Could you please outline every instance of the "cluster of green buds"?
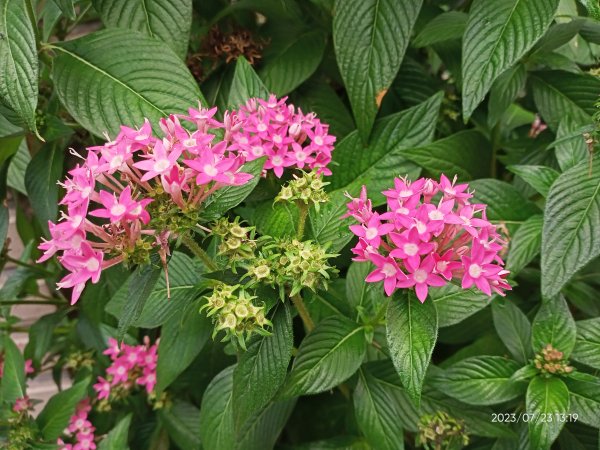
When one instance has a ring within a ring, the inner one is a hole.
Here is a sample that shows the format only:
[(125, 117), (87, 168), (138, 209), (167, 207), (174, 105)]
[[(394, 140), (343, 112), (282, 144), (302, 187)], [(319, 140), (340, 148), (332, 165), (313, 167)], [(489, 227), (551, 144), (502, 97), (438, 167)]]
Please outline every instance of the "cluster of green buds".
[(214, 288), (211, 295), (205, 297), (207, 301), (199, 311), (206, 309), (208, 317), (214, 317), (215, 327), (213, 334), (213, 339), (219, 331), (225, 331), (224, 341), (232, 340), (236, 342), (245, 350), (245, 340), (255, 333), (266, 335), (270, 334), (265, 327), (273, 325), (265, 316), (265, 305), (257, 306), (252, 301), (258, 297), (251, 295), (238, 285), (232, 286), (222, 283)]
[(327, 283), (332, 274), (338, 273), (336, 269), (328, 264), (328, 259), (338, 255), (326, 253), (326, 248), (312, 241), (301, 241), (289, 238), (278, 238), (263, 246), (260, 252), (260, 256), (249, 266), (247, 275), (256, 281), (279, 286), (282, 299), (285, 299), (285, 287), (291, 287), (290, 297), (296, 294), (306, 287), (314, 291), (318, 289), (327, 289)]
[(453, 418), (445, 412), (439, 411), (433, 414), (422, 416), (419, 422), (419, 434), (417, 438), (417, 444), (429, 450), (457, 450), (469, 445), (469, 437), (466, 431), (463, 421)]
[(564, 353), (554, 348), (551, 344), (547, 344), (535, 357), (533, 363), (535, 368), (543, 375), (568, 374), (574, 370), (573, 367), (568, 365), (568, 361), (564, 359)]
[(91, 370), (95, 364), (94, 354), (92, 351), (86, 352), (78, 351), (74, 351), (68, 355), (65, 364), (65, 369), (71, 369), (75, 371), (83, 368)]
[(33, 444), (37, 437), (36, 429), (33, 421), (29, 419), (16, 423), (9, 423), (9, 427), (7, 438), (8, 438), (7, 442), (0, 441), (0, 448), (8, 450), (25, 450), (34, 448)]
[(328, 201), (328, 196), (323, 188), (330, 183), (323, 182), (321, 175), (315, 171), (310, 172), (303, 172), (302, 176), (294, 175), (294, 179), (282, 188), (276, 197), (275, 202), (285, 201), (288, 202), (300, 202), (306, 205), (313, 204), (318, 212), (320, 204)]
[(252, 258), (256, 247), (256, 241), (254, 240), (255, 232), (255, 227), (245, 227), (240, 224), (240, 218), (236, 217), (232, 223), (229, 219), (224, 217), (216, 221), (211, 228), (211, 233), (221, 239), (218, 248), (218, 253), (227, 257), (233, 262)]

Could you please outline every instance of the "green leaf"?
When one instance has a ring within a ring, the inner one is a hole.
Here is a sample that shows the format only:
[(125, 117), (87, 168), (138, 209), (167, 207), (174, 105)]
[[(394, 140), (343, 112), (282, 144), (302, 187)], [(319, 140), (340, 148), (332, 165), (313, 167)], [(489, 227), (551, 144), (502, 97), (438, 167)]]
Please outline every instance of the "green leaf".
[(334, 8), (333, 35), (336, 57), (348, 94), (361, 139), (367, 142), (382, 100), (393, 81), (398, 71), (408, 44), (411, 32), (421, 7), (423, 0), (407, 0), (399, 3), (393, 0), (337, 0)]
[(469, 119), (474, 110), (481, 102), (498, 76), (511, 67), (541, 38), (553, 19), (559, 0), (500, 0), (493, 2), (485, 0), (475, 0), (471, 6), (463, 41), (462, 74), (463, 84), (463, 114), (465, 121)]
[(199, 424), (201, 440), (204, 448), (211, 449), (231, 449), (235, 447), (235, 430), (232, 401), (233, 373), (235, 366), (229, 366), (218, 374), (214, 378), (206, 389), (202, 399)]
[(461, 38), (466, 27), (468, 16), (466, 13), (457, 11), (449, 11), (438, 15), (425, 25), (413, 41), (413, 45), (418, 48), (432, 45), (441, 42)]
[(556, 135), (555, 148), (555, 155), (558, 162), (559, 166), (563, 172), (583, 161), (588, 159), (589, 153), (583, 135), (581, 123), (578, 123), (568, 117), (564, 117), (559, 123)]
[(201, 450), (201, 442), (199, 425), (200, 410), (190, 403), (177, 400), (171, 408), (164, 408), (159, 411), (160, 418), (168, 432), (170, 437), (180, 448), (188, 450)]
[(402, 427), (398, 419), (402, 412), (396, 399), (395, 388), (389, 386), (375, 378), (367, 371), (359, 369), (359, 379), (353, 394), (353, 400), (355, 415), (358, 425), (363, 434), (374, 448), (395, 450), (404, 448), (404, 435)]
[(403, 111), (386, 117), (376, 122), (371, 136), (369, 145), (364, 146), (357, 131), (352, 132), (336, 145), (336, 149), (333, 153), (333, 162), (338, 165), (330, 179), (330, 189), (335, 190), (347, 189), (352, 185), (366, 184), (375, 203), (380, 204), (386, 199), (379, 193), (393, 183), (394, 177), (408, 175), (416, 178), (419, 173), (419, 168), (403, 156), (403, 150), (429, 143), (433, 137), (442, 97), (441, 93), (432, 97), (425, 102)]
[(63, 172), (64, 150), (60, 145), (55, 144), (51, 144), (43, 147), (33, 158), (27, 168), (25, 175), (25, 184), (30, 203), (40, 224), (45, 232), (48, 233), (48, 221), (56, 221), (58, 210), (58, 187), (57, 182), (61, 177)]
[(52, 397), (36, 419), (37, 424), (45, 440), (54, 441), (62, 435), (69, 422), (70, 418), (74, 413), (77, 405), (86, 395), (90, 379), (88, 378), (77, 383), (68, 389), (60, 392)]
[(532, 326), (532, 348), (534, 352), (538, 352), (544, 347), (549, 344), (563, 353), (565, 358), (569, 357), (574, 347), (576, 340), (576, 327), (575, 322), (569, 310), (567, 303), (561, 294), (553, 298), (549, 298), (544, 301), (534, 319)]
[[(530, 383), (527, 390), (526, 403), (526, 410), (528, 414), (532, 414), (532, 420), (528, 421), (529, 429), (529, 436), (531, 443), (531, 448), (542, 450), (549, 449), (552, 443), (557, 437), (564, 425), (564, 421), (556, 420), (556, 414), (567, 414), (569, 411), (569, 392), (567, 387), (563, 381), (559, 378), (553, 377), (549, 378), (535, 377)], [(553, 420), (549, 421), (548, 416), (552, 416)]]
[(329, 193), (329, 200), (326, 204), (320, 205), (318, 212), (314, 207), (309, 210), (310, 237), (321, 245), (332, 244), (328, 249), (328, 253), (335, 253), (341, 251), (344, 247), (353, 237), (348, 228), (351, 223), (350, 218), (340, 219), (345, 214), (347, 200), (340, 190)]
[(16, 400), (25, 396), (26, 387), (25, 378), (24, 360), (21, 353), (11, 338), (7, 335), (4, 335), (2, 349), (4, 353), (4, 358), (3, 375), (0, 379), (0, 404), (4, 402), (11, 404)]
[(553, 185), (548, 195), (544, 217), (541, 260), (542, 276), (542, 294), (546, 297), (551, 297), (557, 294), (576, 272), (600, 254), (600, 235), (596, 232), (600, 227), (600, 158), (594, 158), (591, 170), (587, 161), (582, 162), (561, 174)]
[(66, 311), (62, 310), (51, 314), (44, 315), (29, 327), (29, 337), (27, 345), (24, 352), (24, 357), (32, 359), (35, 366), (42, 367), (42, 361), (53, 343), (54, 332), (56, 328), (66, 315)]
[(132, 414), (128, 414), (125, 418), (121, 419), (113, 429), (107, 434), (105, 438), (101, 440), (97, 448), (100, 450), (123, 449), (122, 450), (128, 449), (128, 435), (132, 417)]
[(539, 254), (541, 249), (543, 217), (542, 215), (534, 215), (521, 224), (516, 232), (510, 241), (510, 246), (507, 260), (506, 267), (514, 275), (518, 274), (525, 267)]
[(238, 429), (253, 414), (264, 408), (275, 395), (285, 380), (289, 363), (292, 355), (293, 341), (292, 319), (289, 309), (286, 305), (279, 305), (273, 319), (273, 330), (271, 335), (265, 336), (258, 336), (248, 344), (247, 351), (242, 353), (233, 374), (233, 409)]
[(523, 195), (513, 186), (505, 182), (494, 179), (480, 179), (469, 183), (471, 189), (475, 191), (472, 203), (481, 203), (487, 205), (487, 219), (497, 221), (522, 221), (526, 220), (532, 215), (540, 212), (537, 206), (523, 197)]
[(571, 354), (572, 359), (579, 362), (600, 370), (600, 318), (597, 317), (592, 319), (577, 321), (576, 326), (577, 332), (575, 344), (572, 355)]
[(326, 37), (322, 31), (318, 30), (294, 33), (291, 40), (284, 42), (274, 42), (270, 50), (273, 54), (265, 54), (263, 66), (259, 74), (268, 90), (279, 97), (283, 96), (296, 88), (313, 74), (321, 62), (325, 48)]
[(162, 40), (181, 58), (185, 58), (188, 48), (192, 18), (192, 0), (92, 0), (94, 7), (98, 12), (104, 24), (108, 27), (115, 27), (137, 31), (145, 35)]
[(532, 357), (531, 342), (531, 325), (527, 317), (518, 306), (514, 305), (510, 300), (496, 299), (492, 304), (492, 313), (494, 325), (498, 336), (515, 359), (521, 363), (526, 363)]
[(32, 19), (29, 15), (26, 1), (0, 0), (0, 62), (0, 103), (4, 103), (8, 108), (12, 109), (31, 131), (37, 134), (35, 115), (38, 97), (38, 72), (39, 72), (35, 33), (32, 24)]
[(144, 306), (150, 295), (153, 291), (158, 279), (162, 273), (162, 269), (153, 258), (150, 263), (143, 266), (139, 266), (131, 276), (128, 283), (128, 295), (127, 302), (124, 306), (118, 321), (118, 334), (121, 339), (133, 323), (141, 316)]
[(600, 21), (600, 5), (592, 0), (580, 0), (581, 3), (585, 6), (588, 11), (589, 15), (595, 19), (596, 21)]
[(193, 77), (183, 62), (164, 43), (132, 31), (120, 29), (111, 29), (92, 33), (78, 39), (61, 43), (53, 46), (56, 56), (53, 62), (52, 76), (55, 88), (61, 101), (72, 116), (87, 129), (100, 137), (106, 131), (113, 137), (119, 132), (121, 124), (139, 127), (147, 117), (155, 126), (159, 119), (170, 114), (183, 113), (190, 107), (194, 107), (199, 100), (206, 104)]
[(74, 6), (74, 0), (52, 0), (59, 8), (64, 15), (70, 20), (74, 20), (76, 18), (76, 14)]
[(581, 379), (565, 378), (564, 381), (570, 393), (570, 413), (579, 415), (577, 420), (595, 428), (600, 428), (600, 414), (597, 413), (600, 411), (600, 380), (593, 376), (585, 374), (587, 379)]
[(23, 134), (23, 130), (19, 127), (10, 122), (4, 115), (2, 115), (0, 110), (0, 138), (15, 136)]
[(438, 330), (438, 316), (434, 302), (430, 298), (421, 304), (413, 291), (405, 289), (394, 295), (388, 305), (386, 316), (387, 321), (386, 330), (387, 341), (391, 358), (405, 389), (414, 403), (418, 405), (425, 376), (437, 338)]
[(270, 93), (252, 67), (243, 56), (237, 59), (232, 82), (229, 93), (228, 104), (230, 108), (237, 108), (241, 105), (245, 104), (248, 99), (256, 97), (266, 99)]
[(17, 151), (12, 157), (8, 171), (7, 178), (7, 186), (12, 188), (25, 195), (27, 195), (24, 183), (26, 169), (31, 160), (26, 140), (24, 138), (20, 144)]
[[(131, 325), (142, 328), (154, 328), (160, 326), (182, 310), (202, 292), (200, 289), (202, 281), (201, 274), (206, 271), (200, 264), (183, 253), (175, 251), (168, 264), (171, 298), (167, 298), (167, 288), (164, 276), (160, 276), (152, 292), (145, 303), (141, 314)], [(130, 277), (118, 290), (106, 306), (106, 311), (117, 318), (121, 317), (126, 304), (130, 303), (129, 292), (129, 287), (133, 279)]]
[(554, 169), (550, 167), (538, 165), (513, 165), (508, 167), (509, 170), (521, 178), (535, 189), (540, 194), (544, 197), (547, 197), (549, 190), (554, 182), (560, 174)]
[(260, 234), (267, 235), (274, 237), (295, 236), (297, 233), (297, 229), (299, 218), (299, 212), (297, 206), (286, 203), (277, 203), (273, 204), (271, 200), (257, 206), (252, 217), (252, 221), (257, 230)]
[(192, 362), (200, 352), (208, 340), (214, 328), (211, 320), (199, 312), (200, 302), (193, 302), (179, 315), (175, 315), (165, 322), (161, 330), (160, 345), (158, 349), (157, 378), (156, 390), (159, 394), (176, 379)]
[(207, 221), (216, 220), (229, 210), (239, 205), (253, 190), (259, 182), (261, 174), (266, 158), (262, 157), (246, 163), (240, 168), (240, 172), (252, 174), (254, 177), (244, 184), (236, 186), (227, 186), (218, 190), (209, 197), (204, 204), (204, 209), (202, 212), (202, 218)]
[(286, 385), (283, 392), (283, 397), (289, 397), (324, 392), (343, 382), (355, 373), (362, 362), (366, 351), (366, 341), (363, 327), (341, 316), (330, 316), (320, 322), (317, 326), (301, 343)]
[(574, 38), (578, 33), (585, 21), (575, 18), (570, 21), (571, 22), (557, 23), (551, 26), (546, 33), (534, 48), (534, 54), (541, 54), (542, 58), (546, 54), (566, 44)]
[(591, 121), (591, 117), (595, 110), (594, 106), (600, 87), (600, 79), (587, 74), (576, 74), (564, 71), (549, 71), (547, 72), (535, 72), (531, 75), (534, 100), (539, 112), (544, 120), (552, 129), (556, 129), (561, 121), (566, 117), (578, 123), (586, 123)]
[(250, 418), (243, 426), (237, 436), (237, 450), (261, 450), (274, 447), (293, 410), (296, 403), (296, 399), (290, 399), (272, 403)]
[(488, 123), (491, 128), (498, 123), (508, 108), (524, 89), (527, 76), (526, 66), (523, 64), (517, 64), (500, 75), (494, 82), (491, 88), (488, 106)]
[(429, 296), (433, 301), (437, 310), (439, 327), (445, 327), (457, 324), (489, 305), (493, 297), (488, 296), (480, 291), (475, 289), (464, 289), (451, 283), (439, 288), (430, 288), (429, 292)]
[(478, 356), (465, 359), (453, 365), (442, 374), (432, 377), (432, 385), (442, 392), (466, 403), (476, 405), (495, 405), (516, 398), (525, 392), (526, 384), (511, 380), (511, 376), (522, 366), (518, 363), (500, 356)]
[(464, 130), (424, 146), (405, 150), (401, 154), (410, 160), (418, 164), (430, 173), (437, 177), (439, 173), (444, 173), (449, 176), (457, 175), (463, 181), (489, 176), (491, 157), (491, 147), (487, 139), (480, 132), (473, 130)]

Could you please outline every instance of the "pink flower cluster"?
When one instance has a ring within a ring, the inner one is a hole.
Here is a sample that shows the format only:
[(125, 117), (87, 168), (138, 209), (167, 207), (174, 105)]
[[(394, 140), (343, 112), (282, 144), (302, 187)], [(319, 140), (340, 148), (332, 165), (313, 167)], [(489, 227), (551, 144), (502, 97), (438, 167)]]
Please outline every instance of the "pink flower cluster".
[(359, 198), (352, 198), (347, 205), (348, 213), (343, 217), (352, 217), (360, 223), (349, 227), (360, 240), (352, 250), (356, 261), (371, 261), (377, 268), (366, 277), (367, 282), (383, 282), (385, 292), (389, 296), (398, 288), (414, 287), (419, 301), (424, 302), (428, 294), (429, 287), (440, 287), (455, 279), (460, 279), (464, 289), (474, 286), (489, 296), (494, 292), (504, 296), (504, 290), (512, 289), (506, 281), (508, 273), (503, 267), (504, 263), (499, 255), (505, 244), (495, 227), (486, 218), (486, 205), (469, 203), (472, 197), (467, 184), (456, 184), (456, 177), (452, 182), (443, 174), (439, 182), (431, 179), (421, 178), (413, 182), (398, 178), (394, 179), (394, 188), (382, 192), (387, 199), (387, 211), (381, 214), (373, 209), (364, 185)]
[[(265, 170), (272, 170), (279, 178), (286, 166), (317, 168), (324, 173), (331, 173), (325, 166), (330, 162), (335, 138), (328, 134), (328, 126), (321, 123), (313, 113), (305, 114), (271, 95), (268, 100), (251, 99), (238, 111), (225, 112), (223, 122), (215, 121), (216, 108), (190, 108), (188, 115), (172, 116), (160, 120), (161, 137), (154, 137), (148, 120), (139, 130), (123, 126), (117, 137), (101, 146), (90, 147), (82, 163), (74, 167), (61, 185), (67, 191), (60, 203), (66, 210), (57, 224), (49, 222), (50, 238), (38, 246), (44, 252), (38, 262), (43, 262), (59, 252), (58, 261), (70, 272), (57, 284), (59, 288), (72, 288), (71, 304), (78, 300), (87, 282), (97, 283), (102, 270), (124, 261), (142, 242), (157, 248), (164, 262), (169, 252), (168, 240), (172, 231), (156, 228), (148, 209), (150, 204), (157, 201), (157, 195), (167, 195), (171, 203), (185, 213), (197, 211), (208, 197), (225, 186), (246, 184), (253, 176), (240, 170), (246, 162), (266, 155)], [(187, 129), (180, 121), (187, 122)]]
[(61, 437), (57, 440), (60, 450), (92, 450), (96, 449), (95, 438), (95, 428), (88, 419), (88, 415), (91, 410), (90, 400), (86, 398), (79, 403), (73, 416), (71, 416), (69, 424), (64, 431), (64, 436), (71, 438), (74, 442), (73, 444), (64, 442), (64, 441)]
[(140, 345), (132, 346), (125, 344), (120, 345), (115, 339), (109, 338), (109, 348), (103, 352), (112, 359), (112, 364), (106, 371), (107, 377), (98, 377), (97, 382), (93, 387), (97, 394), (97, 400), (110, 399), (111, 390), (117, 386), (122, 389), (130, 390), (136, 385), (143, 386), (148, 394), (153, 393), (156, 382), (157, 350), (157, 344), (149, 345), (149, 340), (146, 338), (144, 345)]

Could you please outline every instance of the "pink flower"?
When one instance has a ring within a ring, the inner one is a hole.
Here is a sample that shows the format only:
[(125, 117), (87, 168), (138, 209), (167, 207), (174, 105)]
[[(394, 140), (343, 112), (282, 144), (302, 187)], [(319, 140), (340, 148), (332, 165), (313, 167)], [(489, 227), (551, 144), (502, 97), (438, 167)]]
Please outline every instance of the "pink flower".
[(372, 272), (367, 276), (365, 281), (370, 282), (376, 282), (384, 280), (384, 289), (387, 295), (391, 296), (395, 290), (399, 279), (406, 279), (405, 273), (403, 273), (394, 259), (390, 257), (385, 258), (377, 254), (371, 254), (371, 260), (378, 268)]
[(112, 223), (116, 223), (125, 218), (126, 215), (137, 208), (140, 205), (131, 198), (131, 187), (128, 186), (120, 193), (118, 200), (116, 195), (105, 191), (99, 191), (100, 200), (104, 208), (95, 210), (90, 212), (90, 215), (103, 218), (108, 218)]
[(406, 265), (409, 272), (404, 280), (398, 280), (397, 287), (405, 288), (415, 286), (417, 298), (423, 303), (428, 296), (428, 286), (440, 287), (447, 283), (437, 275), (433, 273), (435, 266), (435, 262), (432, 255), (428, 255), (423, 261), (416, 265), (407, 260)]
[(130, 368), (125, 360), (121, 358), (119, 358), (106, 370), (107, 374), (112, 375), (111, 385), (116, 385), (120, 383), (124, 383), (128, 381)]
[(169, 142), (165, 139), (157, 141), (151, 154), (145, 155), (147, 159), (133, 164), (133, 166), (146, 172), (141, 179), (141, 181), (146, 181), (163, 174), (167, 173), (176, 164), (177, 160), (181, 154), (181, 150), (176, 148), (166, 151), (170, 146)]
[(33, 405), (30, 400), (28, 396), (24, 396), (24, 397), (16, 399), (12, 410), (18, 413), (27, 411), (32, 409)]
[(381, 241), (381, 237), (386, 235), (394, 229), (394, 225), (386, 223), (382, 224), (378, 213), (374, 213), (367, 223), (362, 225), (351, 225), (350, 228), (356, 235), (365, 239), (365, 241), (377, 248), (380, 246)]
[(390, 256), (396, 258), (404, 259), (414, 266), (419, 264), (421, 255), (426, 255), (431, 253), (435, 248), (435, 244), (422, 241), (416, 228), (411, 228), (410, 230), (406, 231), (401, 234), (397, 233), (390, 233), (390, 238), (397, 248), (390, 252)]
[(97, 398), (100, 400), (104, 399), (108, 399), (110, 395), (111, 387), (110, 383), (104, 378), (102, 377), (98, 377), (98, 382), (93, 385), (93, 387), (97, 394)]

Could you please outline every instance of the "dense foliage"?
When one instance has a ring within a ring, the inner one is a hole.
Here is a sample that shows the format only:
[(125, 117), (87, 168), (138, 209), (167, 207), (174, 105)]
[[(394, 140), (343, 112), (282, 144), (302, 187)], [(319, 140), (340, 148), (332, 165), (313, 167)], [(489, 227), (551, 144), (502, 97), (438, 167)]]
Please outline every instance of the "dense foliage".
[[(600, 137), (600, 7), (589, 0), (0, 0), (0, 264), (5, 280), (0, 290), (0, 448), (17, 449), (404, 449), (598, 449), (600, 423), (600, 161), (596, 155)], [(47, 371), (61, 390), (37, 411), (27, 382)], [(25, 327), (18, 313), (20, 305), (52, 305), (56, 310)], [(7, 238), (13, 223), (24, 253), (15, 256), (15, 237)], [(28, 332), (28, 345), (20, 350), (13, 336)]]

